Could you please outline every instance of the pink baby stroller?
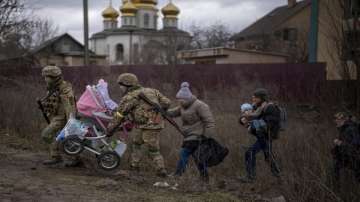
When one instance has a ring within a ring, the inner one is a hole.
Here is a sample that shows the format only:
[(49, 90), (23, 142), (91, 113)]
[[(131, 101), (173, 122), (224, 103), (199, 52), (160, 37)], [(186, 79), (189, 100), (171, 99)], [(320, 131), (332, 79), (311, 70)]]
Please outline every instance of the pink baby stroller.
[[(100, 168), (107, 170), (113, 170), (119, 166), (121, 157), (124, 153), (126, 149), (126, 144), (118, 140), (109, 141), (111, 135), (107, 133), (106, 127), (112, 119), (112, 112), (116, 109), (117, 104), (111, 100), (108, 93), (107, 84), (104, 80), (100, 80), (96, 86), (87, 86), (85, 91), (80, 98), (77, 103), (78, 116), (81, 119), (70, 118), (64, 129), (64, 136), (63, 149), (66, 154), (71, 155), (79, 155), (84, 149), (93, 153), (96, 155)], [(126, 133), (129, 128), (129, 124), (127, 123), (119, 127), (123, 127), (123, 132)]]

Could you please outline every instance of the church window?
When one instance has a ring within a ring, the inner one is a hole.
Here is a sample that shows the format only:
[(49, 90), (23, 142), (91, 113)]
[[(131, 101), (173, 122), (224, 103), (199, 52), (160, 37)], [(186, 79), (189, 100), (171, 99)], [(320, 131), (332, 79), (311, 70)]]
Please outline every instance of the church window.
[(116, 47), (116, 60), (119, 61), (123, 61), (124, 57), (124, 48), (122, 44), (117, 44)]
[(154, 28), (158, 27), (157, 26), (157, 17), (158, 16), (154, 15), (154, 19), (153, 24), (154, 22)]
[(150, 21), (150, 17), (149, 14), (145, 13), (147, 14), (144, 14), (144, 24), (145, 28), (149, 28)]

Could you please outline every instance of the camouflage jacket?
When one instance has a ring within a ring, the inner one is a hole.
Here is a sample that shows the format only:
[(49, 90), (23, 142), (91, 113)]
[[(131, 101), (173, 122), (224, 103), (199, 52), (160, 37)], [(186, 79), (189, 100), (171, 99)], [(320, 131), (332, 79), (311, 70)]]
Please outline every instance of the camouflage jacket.
[(72, 86), (71, 84), (65, 81), (61, 80), (55, 89), (47, 91), (48, 95), (47, 96), (43, 101), (42, 99), (42, 104), (44, 108), (45, 112), (51, 121), (54, 119), (58, 119), (67, 120), (70, 116), (70, 114), (75, 112), (76, 110), (75, 103), (75, 99), (73, 91)]
[[(164, 122), (163, 118), (160, 113), (156, 112), (153, 107), (148, 104), (138, 97), (140, 93), (142, 93), (153, 102), (157, 104), (166, 109), (170, 106), (170, 100), (159, 92), (158, 90), (149, 88), (144, 88), (140, 86), (138, 87), (134, 87), (128, 91), (128, 92), (121, 100), (116, 111), (125, 116), (129, 116), (132, 121), (136, 124), (138, 128), (143, 129), (164, 129)], [(119, 120), (115, 120), (115, 124), (119, 123)]]

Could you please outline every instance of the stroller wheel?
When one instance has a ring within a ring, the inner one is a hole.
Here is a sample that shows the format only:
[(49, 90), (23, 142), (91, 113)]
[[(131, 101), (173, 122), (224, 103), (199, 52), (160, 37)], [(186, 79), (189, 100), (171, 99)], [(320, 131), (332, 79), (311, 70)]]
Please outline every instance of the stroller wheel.
[(107, 151), (98, 156), (98, 164), (100, 167), (101, 168), (105, 170), (113, 170), (117, 168), (120, 164), (120, 158), (116, 152), (108, 151)]
[(83, 150), (84, 148), (82, 142), (82, 141), (79, 137), (75, 136), (70, 136), (66, 138), (63, 143), (63, 149), (64, 153), (65, 153), (72, 156), (80, 154)]

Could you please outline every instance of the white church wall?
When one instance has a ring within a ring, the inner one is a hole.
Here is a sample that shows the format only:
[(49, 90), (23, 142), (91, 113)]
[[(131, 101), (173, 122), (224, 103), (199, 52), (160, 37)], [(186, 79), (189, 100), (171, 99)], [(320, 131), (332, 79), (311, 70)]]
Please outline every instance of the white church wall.
[[(110, 50), (109, 55), (109, 62), (112, 64), (125, 64), (129, 63), (130, 42), (130, 35), (112, 35), (114, 36), (109, 36), (106, 41), (106, 42), (109, 46)], [(140, 42), (139, 38), (137, 35), (133, 35), (132, 38), (132, 44), (134, 45), (135, 43), (139, 44)], [(123, 49), (123, 52), (122, 57), (118, 57), (120, 56), (117, 50), (119, 45), (122, 45)]]
[(90, 48), (92, 51), (99, 55), (107, 55), (106, 48), (106, 46), (105, 39), (97, 38), (96, 39), (92, 39), (90, 42), (91, 45)]

